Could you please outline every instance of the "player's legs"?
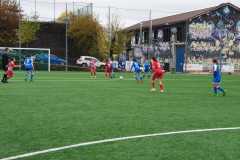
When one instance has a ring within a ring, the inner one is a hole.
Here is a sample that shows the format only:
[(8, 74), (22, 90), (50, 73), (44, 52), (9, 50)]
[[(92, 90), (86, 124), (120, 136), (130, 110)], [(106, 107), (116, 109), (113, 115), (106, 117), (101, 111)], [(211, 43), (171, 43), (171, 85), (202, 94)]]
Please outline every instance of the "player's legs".
[(30, 74), (30, 70), (28, 69), (26, 69), (25, 77), (25, 81), (26, 81), (30, 80), (31, 76)]
[(26, 69), (25, 76), (25, 78), (24, 79), (26, 83), (28, 80), (28, 76), (29, 74), (27, 70)]
[(29, 72), (30, 78), (30, 82), (34, 81), (33, 80), (34, 74), (33, 75), (33, 70), (30, 70)]
[(96, 72), (94, 68), (91, 68), (90, 70), (91, 74), (91, 78), (96, 78)]
[(151, 76), (151, 72), (149, 71), (148, 70), (147, 74), (148, 80)]
[(140, 79), (139, 73), (137, 72), (135, 72), (135, 78), (137, 83), (139, 83)]
[(215, 95), (219, 94), (218, 93), (219, 90), (223, 95), (224, 97), (226, 94), (226, 93), (222, 87), (221, 88), (219, 83), (213, 83), (213, 90)]
[(2, 83), (7, 83), (7, 74), (4, 73), (2, 80)]
[(93, 75), (96, 80), (96, 69), (94, 69)]
[(108, 73), (106, 68), (105, 71), (105, 79), (108, 79)]
[(217, 95), (217, 91), (218, 93), (217, 88), (218, 84), (214, 82), (213, 81), (212, 87), (213, 85), (213, 91), (215, 95)]
[(160, 91), (162, 94), (164, 91), (164, 86), (162, 80), (163, 79), (159, 79)]
[(3, 76), (1, 81), (3, 82), (1, 83), (8, 83), (7, 80), (8, 79), (7, 76), (7, 67), (4, 66), (3, 68), (4, 72)]
[(110, 77), (111, 79), (115, 78), (114, 69), (112, 69), (110, 73)]
[(218, 91), (222, 93), (224, 97), (226, 94), (226, 93), (224, 89), (220, 86), (221, 79), (214, 78), (213, 83), (213, 90), (215, 95), (219, 94), (218, 93)]
[(143, 83), (143, 79), (141, 75), (141, 72), (135, 72), (135, 76), (137, 83)]
[(156, 73), (153, 73), (151, 83), (151, 89), (152, 93), (154, 91), (156, 91), (155, 84), (156, 77)]
[(160, 92), (163, 93), (164, 92), (164, 88), (163, 79), (164, 73), (159, 73), (159, 78)]
[(111, 77), (111, 72), (108, 68), (105, 72), (105, 77), (106, 79), (110, 79)]
[(143, 84), (143, 77), (141, 72), (142, 71), (138, 72), (139, 78), (138, 82), (142, 84)]

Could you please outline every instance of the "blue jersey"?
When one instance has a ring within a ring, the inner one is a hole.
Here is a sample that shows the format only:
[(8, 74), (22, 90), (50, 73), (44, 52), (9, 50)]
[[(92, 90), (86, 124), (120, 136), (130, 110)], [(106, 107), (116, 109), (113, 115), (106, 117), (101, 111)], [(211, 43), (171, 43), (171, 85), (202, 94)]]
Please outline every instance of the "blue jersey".
[(119, 61), (119, 68), (121, 69), (125, 69), (126, 64), (125, 61)]
[(147, 62), (145, 62), (144, 65), (144, 72), (150, 72), (150, 64)]
[(30, 70), (34, 69), (33, 68), (33, 60), (30, 58), (26, 58), (24, 62), (24, 65), (25, 69)]
[(221, 73), (220, 66), (216, 64), (214, 64), (213, 67), (213, 82), (216, 83), (220, 83), (221, 81)]
[(133, 62), (131, 69), (131, 70), (134, 69), (134, 72), (141, 72), (140, 64), (137, 62)]

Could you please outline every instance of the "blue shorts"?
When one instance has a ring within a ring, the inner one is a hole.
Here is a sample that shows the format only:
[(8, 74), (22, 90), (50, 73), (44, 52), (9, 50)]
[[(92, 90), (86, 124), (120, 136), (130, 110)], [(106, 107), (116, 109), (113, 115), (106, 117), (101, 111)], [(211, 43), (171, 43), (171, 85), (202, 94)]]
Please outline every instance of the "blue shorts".
[(26, 70), (25, 68), (26, 72), (33, 72), (33, 68), (26, 68)]
[(150, 71), (150, 69), (145, 69), (144, 71), (145, 73), (149, 73)]
[(221, 78), (219, 77), (214, 77), (212, 82), (215, 83), (220, 83), (221, 82)]

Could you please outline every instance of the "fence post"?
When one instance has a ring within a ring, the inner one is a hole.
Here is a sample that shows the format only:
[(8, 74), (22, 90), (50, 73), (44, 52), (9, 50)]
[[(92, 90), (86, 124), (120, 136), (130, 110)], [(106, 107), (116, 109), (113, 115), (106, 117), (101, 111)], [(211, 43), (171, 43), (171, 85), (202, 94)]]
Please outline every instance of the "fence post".
[(66, 62), (65, 66), (65, 70), (67, 73), (68, 69), (68, 7), (66, 2), (66, 13), (65, 17), (66, 15), (65, 22), (65, 62)]

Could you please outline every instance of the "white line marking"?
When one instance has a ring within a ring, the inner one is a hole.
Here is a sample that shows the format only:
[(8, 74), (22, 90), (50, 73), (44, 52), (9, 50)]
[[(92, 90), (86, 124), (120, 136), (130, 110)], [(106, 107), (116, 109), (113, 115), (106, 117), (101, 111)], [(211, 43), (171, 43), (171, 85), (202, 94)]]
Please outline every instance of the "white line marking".
[(132, 136), (115, 138), (102, 140), (86, 142), (72, 145), (55, 148), (48, 149), (40, 151), (33, 152), (19, 155), (5, 158), (0, 159), (1, 160), (14, 160), (29, 157), (42, 154), (54, 152), (68, 149), (80, 147), (92, 145), (99, 144), (114, 142), (127, 140), (143, 138), (150, 137), (162, 136), (171, 135), (181, 134), (192, 133), (206, 132), (221, 131), (240, 130), (240, 127), (234, 127), (230, 128), (222, 128), (204, 129), (188, 130), (182, 131), (168, 132), (162, 133), (158, 133), (142, 135)]

